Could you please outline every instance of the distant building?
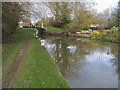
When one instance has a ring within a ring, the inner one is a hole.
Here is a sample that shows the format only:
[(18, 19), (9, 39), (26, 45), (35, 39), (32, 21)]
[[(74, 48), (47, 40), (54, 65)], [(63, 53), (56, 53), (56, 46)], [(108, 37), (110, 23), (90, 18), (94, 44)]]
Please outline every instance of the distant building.
[(26, 19), (22, 20), (22, 21), (19, 25), (19, 27), (26, 27), (24, 28), (32, 27), (33, 26), (30, 20), (29, 19)]
[(21, 28), (24, 27), (19, 25), (20, 29)]
[(99, 24), (90, 24), (90, 29), (94, 30), (98, 30), (100, 26)]

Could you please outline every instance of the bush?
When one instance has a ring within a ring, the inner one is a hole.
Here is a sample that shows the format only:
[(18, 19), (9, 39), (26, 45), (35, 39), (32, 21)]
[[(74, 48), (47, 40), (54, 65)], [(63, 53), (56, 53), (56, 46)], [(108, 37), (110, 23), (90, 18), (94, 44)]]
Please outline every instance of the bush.
[(98, 31), (93, 31), (90, 36), (96, 36), (100, 34)]
[(119, 32), (120, 31), (120, 27), (118, 27)]
[(62, 28), (66, 25), (70, 23), (70, 19), (69, 21), (66, 17), (63, 17), (58, 24), (58, 27), (61, 28)]
[(103, 34), (100, 34), (98, 38), (101, 40), (105, 40), (106, 37), (109, 37), (109, 35), (105, 33), (101, 33)]
[(113, 36), (116, 37), (118, 36), (118, 29), (120, 29), (114, 26), (111, 28), (111, 29), (113, 33)]
[(89, 26), (85, 26), (84, 25), (83, 30), (89, 30), (91, 28)]
[(118, 28), (114, 26), (111, 28), (111, 29), (114, 34), (116, 31), (118, 31)]

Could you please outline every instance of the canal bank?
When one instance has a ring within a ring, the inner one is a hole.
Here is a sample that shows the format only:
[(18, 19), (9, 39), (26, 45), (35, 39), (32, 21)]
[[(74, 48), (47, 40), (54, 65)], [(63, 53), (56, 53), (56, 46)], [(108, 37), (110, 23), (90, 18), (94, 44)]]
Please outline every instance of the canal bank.
[[(57, 67), (57, 66), (53, 60), (53, 59), (49, 54), (44, 47), (41, 46), (39, 40), (32, 34), (35, 34), (36, 31), (32, 29), (24, 29), (17, 31), (16, 34), (17, 35), (19, 36), (15, 36), (20, 38), (16, 40), (18, 40), (17, 42), (13, 42), (8, 44), (6, 42), (6, 46), (4, 43), (3, 50), (3, 57), (4, 69), (3, 73), (5, 76), (3, 81), (7, 78), (8, 74), (12, 71), (8, 68), (11, 68), (14, 63), (16, 57), (19, 51), (23, 44), (23, 40), (24, 42), (25, 40), (26, 35), (29, 35), (29, 44), (27, 48), (27, 50), (22, 59), (20, 62), (18, 69), (15, 76), (11, 81), (9, 87), (10, 88), (70, 88), (70, 87), (66, 81), (64, 79), (60, 73)], [(12, 52), (16, 53), (13, 55), (10, 53)], [(7, 57), (11, 57), (11, 58), (5, 58)], [(21, 35), (18, 34), (22, 33), (21, 34)], [(19, 40), (21, 38), (23, 39)], [(9, 59), (9, 60), (10, 61), (6, 61), (8, 60)], [(8, 63), (8, 62), (9, 62), (9, 66)], [(13, 48), (12, 46), (13, 44)], [(7, 50), (7, 54), (6, 52)]]
[(78, 33), (80, 34), (76, 33), (72, 33), (62, 32), (46, 32), (47, 35), (61, 35), (71, 37), (76, 37), (83, 38), (87, 38), (93, 40), (98, 40), (110, 42), (116, 43), (120, 43), (120, 39), (118, 37), (120, 36), (117, 35), (115, 36), (111, 34), (101, 34), (103, 33), (99, 34), (101, 35), (91, 36), (91, 33), (86, 33), (88, 34), (84, 33)]
[(110, 42), (116, 43), (120, 43), (119, 34), (120, 32), (119, 31), (114, 34), (112, 31), (113, 30), (103, 30), (103, 32), (96, 31), (100, 33), (97, 35), (90, 35), (94, 32), (90, 32), (87, 30), (82, 30), (78, 32), (74, 31), (66, 31), (59, 28), (47, 26), (46, 25), (43, 29), (47, 28), (45, 29), (48, 30), (44, 32), (44, 34), (49, 35), (60, 35), (61, 37), (61, 35), (70, 37), (74, 37), (87, 38), (93, 40), (98, 40)]

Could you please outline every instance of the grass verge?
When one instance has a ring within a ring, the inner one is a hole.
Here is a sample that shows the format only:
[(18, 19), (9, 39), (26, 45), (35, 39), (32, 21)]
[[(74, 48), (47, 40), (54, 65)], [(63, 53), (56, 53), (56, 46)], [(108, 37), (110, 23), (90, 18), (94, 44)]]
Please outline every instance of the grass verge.
[(63, 32), (65, 31), (61, 29), (56, 27), (48, 26), (43, 27), (48, 29), (48, 31), (53, 32)]
[(25, 40), (25, 36), (23, 32), (24, 31), (18, 31), (16, 32), (9, 37), (8, 37), (6, 41), (4, 42), (7, 42), (3, 44), (2, 49), (3, 49), (2, 54), (2, 70), (3, 68), (2, 73), (2, 79), (4, 80), (7, 75), (10, 71), (11, 66), (13, 63), (15, 59), (15, 58), (17, 55), (20, 49), (23, 44), (24, 38)]
[(111, 33), (110, 34), (104, 33), (100, 33), (99, 35), (93, 36), (91, 38), (100, 40), (105, 41), (113, 42), (116, 43), (120, 43), (119, 37), (119, 33), (118, 35), (119, 31), (118, 33), (115, 34)]
[[(46, 49), (43, 48), (40, 44), (39, 40), (34, 37), (33, 34), (34, 32), (35, 34), (35, 30), (24, 29), (23, 31), (22, 29), (22, 33), (25, 33), (25, 36), (28, 32), (30, 36), (31, 34), (31, 38), (29, 46), (27, 47), (27, 51), (24, 56), (22, 61), (21, 62), (19, 66), (19, 69), (14, 79), (10, 85), (9, 87), (12, 88), (70, 88), (68, 84), (61, 75), (55, 63), (52, 58), (46, 50)], [(13, 55), (9, 53), (9, 54), (4, 53), (5, 56), (7, 57)], [(5, 60), (6, 58), (6, 63), (8, 63), (7, 60), (9, 59), (4, 57)], [(10, 45), (13, 49), (14, 47), (13, 48), (11, 43)], [(9, 63), (14, 61), (10, 60), (12, 61), (9, 61)], [(14, 55), (14, 57), (12, 59), (16, 57)], [(14, 52), (14, 51), (15, 50), (11, 51)], [(19, 50), (16, 52), (17, 53)], [(8, 51), (10, 51), (9, 49)], [(4, 47), (5, 49), (5, 46)], [(6, 49), (7, 51), (7, 48)]]

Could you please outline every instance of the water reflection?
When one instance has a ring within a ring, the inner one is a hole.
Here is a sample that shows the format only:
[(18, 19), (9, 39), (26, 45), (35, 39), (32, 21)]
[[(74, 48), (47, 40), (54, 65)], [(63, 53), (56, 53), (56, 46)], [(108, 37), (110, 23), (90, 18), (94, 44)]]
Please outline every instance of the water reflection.
[(55, 39), (56, 37), (45, 37), (48, 39), (44, 39), (40, 40), (42, 45), (47, 49), (50, 54), (54, 59), (58, 65), (60, 71), (65, 78), (67, 80), (71, 87), (76, 88), (117, 88), (118, 86), (118, 73), (117, 75), (118, 69), (117, 70), (118, 65), (118, 55), (117, 51), (118, 49), (118, 45), (116, 44), (105, 42), (96, 41), (92, 41), (87, 39), (62, 37), (58, 37)]

